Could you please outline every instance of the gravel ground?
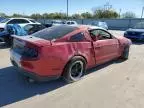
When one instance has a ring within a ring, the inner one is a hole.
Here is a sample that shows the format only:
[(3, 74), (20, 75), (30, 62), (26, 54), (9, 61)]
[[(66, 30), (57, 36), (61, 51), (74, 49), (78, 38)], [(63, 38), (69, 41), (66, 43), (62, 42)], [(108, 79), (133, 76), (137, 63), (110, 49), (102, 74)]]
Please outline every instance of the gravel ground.
[[(0, 47), (0, 102), (0, 106), (11, 108), (42, 108), (46, 107), (53, 108), (144, 108), (144, 51), (144, 43), (134, 43), (131, 47), (129, 60), (123, 62), (119, 60), (117, 61), (113, 61), (97, 67), (88, 71), (90, 74), (85, 75), (83, 79), (75, 83), (71, 84), (67, 84), (62, 80), (53, 81), (45, 83), (37, 84), (30, 84), (22, 77), (17, 73), (16, 69), (11, 66), (9, 59), (9, 53), (8, 48)], [(124, 32), (116, 31), (110, 31), (116, 34), (120, 35)]]

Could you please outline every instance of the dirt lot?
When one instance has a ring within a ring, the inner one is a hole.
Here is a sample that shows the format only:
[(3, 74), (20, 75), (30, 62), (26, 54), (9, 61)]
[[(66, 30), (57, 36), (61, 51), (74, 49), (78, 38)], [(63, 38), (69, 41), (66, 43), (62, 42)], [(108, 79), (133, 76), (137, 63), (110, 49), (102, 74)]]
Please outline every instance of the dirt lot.
[[(53, 108), (144, 108), (144, 43), (134, 43), (131, 47), (129, 60), (124, 62), (118, 61), (113, 61), (109, 63), (97, 67), (88, 71), (90, 74), (85, 75), (83, 79), (75, 83), (71, 84), (65, 84), (65, 82), (60, 79), (60, 80), (39, 84), (31, 84), (24, 80), (11, 65), (9, 59), (9, 53), (8, 48), (0, 47), (0, 106), (4, 106), (10, 108), (42, 108), (46, 107)], [(123, 32), (114, 31), (115, 34), (120, 34)]]

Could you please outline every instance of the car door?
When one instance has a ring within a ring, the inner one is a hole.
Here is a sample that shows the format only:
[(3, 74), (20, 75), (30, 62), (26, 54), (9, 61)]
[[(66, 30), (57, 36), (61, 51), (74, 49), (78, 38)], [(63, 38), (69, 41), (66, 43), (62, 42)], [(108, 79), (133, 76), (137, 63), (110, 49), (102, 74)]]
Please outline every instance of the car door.
[(80, 32), (76, 34), (75, 34), (70, 37), (69, 42), (71, 42), (71, 44), (72, 44), (74, 49), (75, 49), (77, 55), (81, 55), (85, 57), (86, 57), (87, 63), (87, 67), (89, 67), (89, 68), (94, 66), (95, 64), (95, 60), (94, 53), (92, 49), (93, 49), (91, 42), (87, 37), (87, 32)]
[(113, 59), (119, 56), (119, 43), (117, 39), (113, 37), (110, 33), (104, 30), (99, 29), (95, 29), (95, 30), (90, 31), (90, 35), (93, 36), (95, 36), (96, 39), (95, 40), (92, 36), (93, 42), (93, 46), (95, 54), (96, 65), (97, 64), (99, 64), (104, 63)]

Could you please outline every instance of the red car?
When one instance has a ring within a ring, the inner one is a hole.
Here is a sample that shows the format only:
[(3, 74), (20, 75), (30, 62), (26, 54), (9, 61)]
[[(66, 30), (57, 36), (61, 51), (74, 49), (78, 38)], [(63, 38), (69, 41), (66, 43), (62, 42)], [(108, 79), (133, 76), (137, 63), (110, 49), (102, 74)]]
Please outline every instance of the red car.
[(90, 26), (75, 26), (59, 25), (61, 26), (56, 26), (42, 30), (33, 34), (30, 36), (20, 37), (14, 36), (14, 40), (13, 45), (10, 51), (11, 55), (10, 57), (12, 64), (18, 68), (22, 74), (30, 78), (31, 79), (38, 81), (45, 81), (49, 80), (56, 79), (62, 76), (68, 82), (74, 82), (80, 80), (83, 75), (85, 74), (86, 70), (86, 69), (91, 68), (117, 58), (119, 58), (128, 59), (130, 44), (131, 46), (131, 42), (130, 40), (126, 38), (121, 36), (117, 37), (114, 36), (110, 33), (102, 28)]

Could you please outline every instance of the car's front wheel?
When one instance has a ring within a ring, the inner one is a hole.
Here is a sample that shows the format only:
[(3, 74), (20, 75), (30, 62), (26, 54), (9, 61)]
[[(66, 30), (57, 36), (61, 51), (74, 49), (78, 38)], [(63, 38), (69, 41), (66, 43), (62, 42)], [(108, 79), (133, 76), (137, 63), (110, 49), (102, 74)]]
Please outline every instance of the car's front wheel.
[(128, 46), (126, 47), (125, 47), (122, 55), (122, 59), (127, 60), (129, 57), (129, 46)]
[(64, 71), (64, 72), (63, 76), (66, 82), (70, 83), (75, 82), (81, 79), (84, 74), (86, 70), (86, 61), (81, 57), (74, 57), (67, 65)]

